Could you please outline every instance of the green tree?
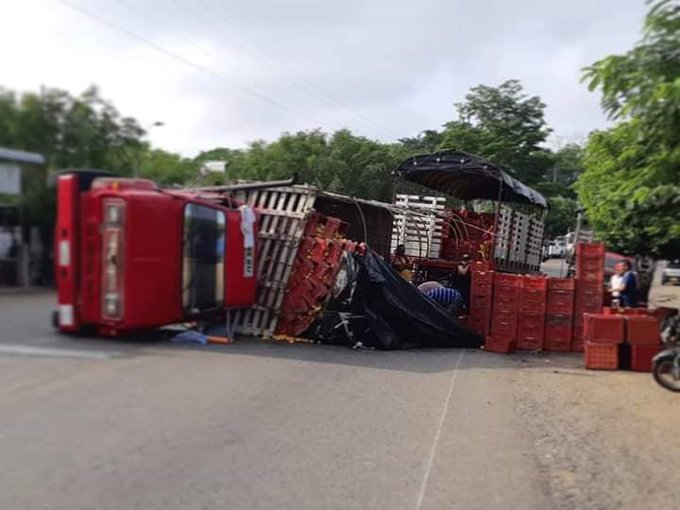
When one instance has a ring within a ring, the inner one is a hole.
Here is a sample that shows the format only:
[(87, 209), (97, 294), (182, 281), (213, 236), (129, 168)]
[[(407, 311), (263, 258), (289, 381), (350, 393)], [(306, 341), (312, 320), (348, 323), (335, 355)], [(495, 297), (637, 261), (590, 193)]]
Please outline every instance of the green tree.
[(614, 249), (627, 253), (646, 253), (662, 257), (676, 256), (680, 251), (680, 57), (680, 6), (677, 1), (661, 0), (653, 3), (646, 17), (642, 39), (628, 53), (606, 57), (585, 69), (584, 76), (591, 90), (602, 90), (602, 106), (606, 113), (620, 122), (613, 129), (591, 133), (584, 158), (585, 171), (578, 180), (577, 191), (589, 217), (601, 237)]
[(529, 184), (533, 184), (541, 180), (552, 163), (551, 153), (542, 147), (550, 131), (544, 117), (545, 105), (538, 96), (527, 97), (519, 80), (509, 80), (496, 87), (477, 85), (465, 97), (465, 101), (455, 105), (458, 113), (458, 119), (445, 125), (441, 146), (475, 153), (511, 170), (521, 180)]
[(574, 143), (569, 143), (553, 153), (553, 163), (546, 176), (547, 180), (554, 183), (560, 183), (568, 186), (574, 183), (583, 171), (584, 146)]
[(545, 232), (548, 237), (553, 237), (566, 234), (568, 232), (573, 230), (575, 226), (578, 206), (576, 199), (563, 196), (558, 195), (547, 198), (549, 209), (546, 217)]

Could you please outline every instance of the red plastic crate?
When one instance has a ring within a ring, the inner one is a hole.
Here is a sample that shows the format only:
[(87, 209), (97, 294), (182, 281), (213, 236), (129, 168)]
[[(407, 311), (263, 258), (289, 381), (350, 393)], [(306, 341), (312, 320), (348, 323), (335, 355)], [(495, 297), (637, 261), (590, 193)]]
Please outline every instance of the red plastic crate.
[(518, 299), (521, 294), (522, 289), (520, 287), (504, 286), (494, 286), (494, 297), (501, 297), (509, 299)]
[(608, 315), (643, 316), (651, 316), (650, 310), (645, 307), (626, 308), (622, 307), (603, 307), (602, 313)]
[(519, 311), (522, 313), (536, 313), (545, 314), (547, 304), (545, 291), (530, 290), (523, 290), (519, 302)]
[(509, 339), (514, 341), (517, 337), (517, 328), (518, 322), (516, 318), (508, 318), (504, 316), (494, 316), (492, 319), (490, 329), (490, 334), (495, 336)]
[(576, 337), (572, 338), (571, 349), (572, 352), (583, 352), (585, 343), (582, 337), (577, 338)]
[(651, 372), (652, 366), (652, 360), (655, 355), (663, 349), (663, 347), (656, 345), (631, 345), (631, 370), (638, 372)]
[(544, 348), (546, 351), (563, 352), (571, 352), (571, 338), (557, 337), (550, 335), (546, 328), (546, 332), (544, 342)]
[(521, 349), (536, 350), (542, 350), (545, 331), (545, 316), (542, 314), (521, 314), (519, 318), (517, 337), (517, 348)]
[(585, 281), (597, 283), (602, 284), (604, 281), (604, 268), (590, 269), (581, 268), (577, 266), (576, 273), (576, 278), (580, 281)]
[(572, 315), (574, 312), (574, 292), (570, 290), (565, 290), (557, 289), (555, 290), (550, 290), (547, 295), (546, 310), (548, 314), (563, 314)]
[(567, 278), (550, 277), (548, 280), (548, 290), (575, 290), (576, 281), (572, 278)]
[(603, 259), (605, 255), (605, 245), (602, 243), (577, 243), (576, 249), (576, 253), (577, 259), (580, 257), (597, 256), (601, 256)]
[(584, 347), (584, 351), (585, 367), (589, 369), (614, 370), (618, 369), (619, 365), (619, 346), (616, 344), (609, 344), (593, 343), (587, 342)]
[(626, 338), (627, 342), (633, 345), (660, 345), (660, 321), (655, 317), (631, 315), (625, 317), (626, 321)]
[(585, 314), (583, 318), (584, 328), (584, 338), (587, 342), (596, 343), (612, 343), (616, 344), (625, 342), (625, 324), (623, 316), (598, 314)]
[(515, 287), (519, 288), (522, 284), (522, 275), (513, 274), (507, 273), (500, 273), (496, 272), (494, 276), (494, 285), (497, 287)]
[(474, 294), (470, 296), (470, 314), (480, 316), (490, 316), (493, 303), (491, 295), (474, 295)]
[(522, 280), (522, 288), (525, 290), (531, 289), (546, 292), (548, 287), (548, 278), (541, 276), (537, 276), (525, 275)]
[(471, 286), (471, 295), (487, 296), (491, 296), (493, 293), (493, 284), (474, 284), (474, 282)]
[(478, 284), (489, 285), (493, 284), (494, 280), (494, 271), (480, 271), (472, 270), (471, 275), (471, 281), (473, 285)]
[(510, 353), (514, 351), (516, 347), (516, 343), (514, 339), (510, 339), (500, 336), (489, 335), (485, 339), (484, 350), (492, 352), (501, 353)]
[(575, 306), (577, 312), (586, 312), (597, 313), (601, 312), (603, 305), (604, 291), (601, 285), (597, 284), (589, 286), (584, 282), (579, 281), (575, 297)]

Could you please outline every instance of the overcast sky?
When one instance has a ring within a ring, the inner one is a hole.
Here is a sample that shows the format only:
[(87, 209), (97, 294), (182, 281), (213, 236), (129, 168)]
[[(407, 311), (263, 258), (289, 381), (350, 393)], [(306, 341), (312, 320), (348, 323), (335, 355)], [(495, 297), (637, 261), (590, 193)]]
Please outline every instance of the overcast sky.
[(274, 140), (281, 132), (321, 128), (328, 131), (346, 127), (359, 134), (388, 141), (438, 127), (455, 117), (453, 103), (461, 100), (469, 88), (480, 83), (496, 85), (506, 79), (519, 78), (529, 93), (540, 95), (547, 104), (547, 120), (561, 142), (582, 138), (592, 129), (607, 126), (596, 95), (579, 82), (580, 68), (605, 55), (627, 51), (639, 37), (645, 9), (644, 0), (292, 0), (28, 0), (2, 3), (0, 86), (21, 90), (35, 90), (41, 85), (60, 87), (76, 93), (95, 83), (124, 115), (134, 116), (145, 126), (160, 120), (166, 125), (149, 130), (152, 144), (188, 155), (219, 146), (238, 147), (256, 139)]

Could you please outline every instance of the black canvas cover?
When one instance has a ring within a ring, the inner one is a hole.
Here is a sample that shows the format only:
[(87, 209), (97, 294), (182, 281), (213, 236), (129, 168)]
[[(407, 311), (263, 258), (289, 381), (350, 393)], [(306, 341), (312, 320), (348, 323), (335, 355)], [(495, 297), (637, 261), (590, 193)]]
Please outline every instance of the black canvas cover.
[(463, 200), (482, 199), (503, 201), (529, 204), (543, 208), (547, 208), (547, 203), (543, 195), (514, 178), (498, 166), (478, 156), (460, 151), (445, 150), (436, 153), (417, 155), (402, 162), (394, 171), (394, 175), (429, 188)]
[(359, 268), (348, 305), (343, 311), (341, 306), (333, 307), (306, 334), (323, 343), (344, 344), (352, 346), (360, 345), (385, 350), (425, 347), (436, 348), (478, 348), (483, 342), (482, 337), (460, 324), (446, 311), (397, 274), (386, 262), (371, 250), (367, 250), (365, 255), (356, 255), (355, 260)]

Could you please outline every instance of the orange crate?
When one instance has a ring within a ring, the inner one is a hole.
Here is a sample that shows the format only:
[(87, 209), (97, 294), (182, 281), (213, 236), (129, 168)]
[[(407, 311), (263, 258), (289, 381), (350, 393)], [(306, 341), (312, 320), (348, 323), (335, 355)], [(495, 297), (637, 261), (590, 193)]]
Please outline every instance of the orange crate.
[(625, 342), (625, 324), (623, 316), (599, 314), (585, 314), (583, 318), (584, 328), (584, 337), (586, 341), (593, 343), (611, 343), (616, 344)]
[(585, 367), (589, 369), (614, 370), (618, 369), (619, 365), (619, 346), (616, 344), (606, 344), (586, 342), (584, 348)]
[(550, 277), (548, 280), (548, 290), (575, 290), (575, 286), (576, 282), (574, 278), (567, 278)]
[(627, 342), (633, 345), (660, 345), (660, 322), (657, 318), (653, 317), (631, 315), (625, 317), (626, 321), (626, 338)]
[(492, 352), (503, 353), (510, 353), (514, 351), (516, 347), (516, 343), (514, 339), (509, 339), (505, 337), (501, 336), (496, 336), (490, 335), (485, 338), (484, 350)]

